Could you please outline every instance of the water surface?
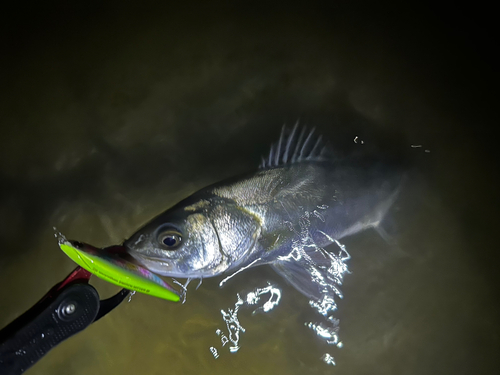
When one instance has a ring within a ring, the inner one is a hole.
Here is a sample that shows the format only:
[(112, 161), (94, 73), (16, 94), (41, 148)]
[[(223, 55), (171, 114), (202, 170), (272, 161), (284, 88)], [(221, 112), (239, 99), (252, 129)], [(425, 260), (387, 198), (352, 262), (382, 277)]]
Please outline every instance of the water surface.
[[(498, 290), (493, 286), (498, 258), (494, 237), (498, 202), (491, 176), (497, 171), (490, 125), (495, 123), (492, 88), (497, 78), (479, 33), (433, 7), (367, 9), (339, 5), (320, 9), (201, 8), (186, 10), (60, 8), (13, 12), (2, 37), (5, 54), (1, 62), (0, 215), (1, 260), (0, 327), (8, 323), (32, 305), (76, 266), (57, 247), (53, 226), (70, 238), (101, 246), (119, 243), (147, 220), (203, 186), (255, 168), (284, 123), (292, 124), (298, 119), (325, 134), (341, 155), (357, 147), (411, 159), (419, 171), (394, 207), (389, 226), (400, 248), (393, 249), (372, 230), (344, 240), (351, 257), (342, 288), (344, 299), (337, 301), (342, 349), (327, 344), (303, 323), (318, 320), (307, 300), (266, 267), (247, 270), (219, 289), (219, 279), (206, 279), (197, 291), (193, 281), (184, 306), (138, 294), (100, 321), (56, 348), (27, 373), (34, 374), (323, 374), (466, 374), (493, 373), (499, 364)], [(251, 315), (252, 309), (242, 307), (237, 316), (245, 332), (240, 335), (238, 352), (231, 354), (215, 331), (226, 329), (220, 310), (234, 307), (238, 294), (267, 286), (268, 281), (282, 290), (280, 304), (268, 313)], [(118, 291), (114, 286), (93, 280), (103, 298)], [(326, 365), (321, 358), (327, 352), (335, 358), (336, 366)], [(216, 360), (209, 347), (219, 351)]]

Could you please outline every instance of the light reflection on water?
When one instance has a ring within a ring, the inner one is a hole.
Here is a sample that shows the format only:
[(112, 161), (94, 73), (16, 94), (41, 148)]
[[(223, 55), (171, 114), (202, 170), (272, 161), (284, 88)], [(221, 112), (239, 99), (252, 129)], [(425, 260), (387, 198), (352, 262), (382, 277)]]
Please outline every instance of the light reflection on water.
[[(338, 309), (334, 297), (343, 298), (339, 288), (342, 283), (344, 275), (348, 271), (346, 261), (351, 258), (345, 246), (336, 240), (330, 239), (338, 248), (337, 252), (333, 250), (328, 251), (316, 245), (312, 240), (309, 230), (309, 213), (305, 212), (301, 221), (301, 233), (304, 237), (300, 241), (296, 241), (290, 255), (282, 258), (294, 262), (300, 262), (311, 278), (303, 281), (313, 283), (321, 292), (321, 297), (317, 299), (312, 299), (308, 302), (312, 308), (320, 314), (320, 321), (303, 323), (312, 330), (329, 345), (335, 345), (340, 349), (343, 345), (338, 336), (339, 326), (339, 320), (332, 314)], [(282, 290), (268, 282), (267, 287), (257, 288), (241, 297), (242, 291), (236, 294), (236, 301), (233, 308), (221, 311), (222, 318), (226, 325), (226, 333), (218, 328), (215, 333), (220, 337), (222, 348), (228, 344), (229, 352), (236, 353), (240, 348), (240, 335), (247, 330), (241, 325), (238, 314), (241, 307), (255, 307), (260, 301), (263, 295), (269, 294), (267, 300), (253, 311), (252, 315), (261, 312), (266, 313), (274, 309), (281, 300)], [(334, 357), (327, 353), (321, 359), (327, 364), (335, 365)], [(210, 350), (216, 360), (220, 355), (220, 351), (211, 345)], [(317, 259), (318, 253), (324, 261), (319, 264), (314, 262), (312, 255)], [(228, 280), (231, 276), (223, 281)]]
[[(240, 348), (239, 343), (240, 337), (240, 333), (244, 333), (247, 331), (240, 325), (238, 314), (240, 307), (255, 307), (261, 300), (263, 295), (268, 294), (268, 299), (260, 306), (256, 308), (252, 311), (252, 315), (261, 312), (266, 313), (271, 311), (279, 304), (281, 297), (281, 290), (268, 282), (268, 286), (261, 288), (256, 288), (252, 291), (246, 294), (245, 298), (241, 298), (240, 293), (236, 294), (237, 300), (232, 308), (227, 308), (227, 310), (220, 310), (223, 320), (226, 324), (227, 334), (218, 328), (215, 333), (220, 337), (222, 347), (229, 343), (228, 349), (232, 353), (236, 353)], [(218, 352), (210, 347), (215, 359), (219, 357)]]

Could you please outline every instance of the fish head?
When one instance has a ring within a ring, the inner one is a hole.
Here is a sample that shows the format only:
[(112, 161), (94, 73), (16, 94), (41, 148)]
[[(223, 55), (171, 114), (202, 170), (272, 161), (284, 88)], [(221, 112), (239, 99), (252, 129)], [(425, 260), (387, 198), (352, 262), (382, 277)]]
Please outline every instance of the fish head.
[(124, 244), (128, 253), (140, 263), (151, 271), (164, 276), (187, 278), (204, 278), (219, 275), (241, 262), (254, 244), (259, 227), (258, 221), (249, 214), (242, 211), (226, 200), (216, 199), (203, 199), (197, 200), (187, 199), (158, 216), (130, 237)]

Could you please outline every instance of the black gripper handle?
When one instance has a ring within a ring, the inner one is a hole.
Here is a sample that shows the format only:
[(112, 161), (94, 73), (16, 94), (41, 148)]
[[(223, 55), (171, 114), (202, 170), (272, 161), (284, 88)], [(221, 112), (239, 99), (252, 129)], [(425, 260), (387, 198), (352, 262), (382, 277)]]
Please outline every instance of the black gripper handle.
[(87, 284), (79, 283), (66, 286), (59, 295), (54, 299), (45, 303), (43, 300), (0, 331), (0, 375), (16, 375), (21, 374), (33, 365), (55, 346), (75, 334), (83, 330), (94, 321), (99, 309), (99, 295), (93, 287)]

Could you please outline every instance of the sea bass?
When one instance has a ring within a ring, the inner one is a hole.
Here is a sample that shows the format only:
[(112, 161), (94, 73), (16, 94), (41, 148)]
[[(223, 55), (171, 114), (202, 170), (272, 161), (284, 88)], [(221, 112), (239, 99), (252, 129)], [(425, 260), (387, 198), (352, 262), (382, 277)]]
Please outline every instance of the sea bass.
[(298, 290), (312, 300), (319, 300), (325, 295), (331, 262), (327, 252), (317, 250), (368, 228), (377, 228), (398, 195), (403, 177), (401, 169), (383, 162), (360, 157), (337, 158), (322, 139), (296, 125), (290, 132), (283, 128), (279, 141), (272, 146), (268, 157), (263, 160), (258, 171), (242, 177), (220, 182), (200, 190), (158, 216), (132, 235), (123, 245), (131, 256), (151, 271), (163, 276), (187, 278), (206, 278), (239, 271), (250, 267), (267, 264), (271, 266)]

